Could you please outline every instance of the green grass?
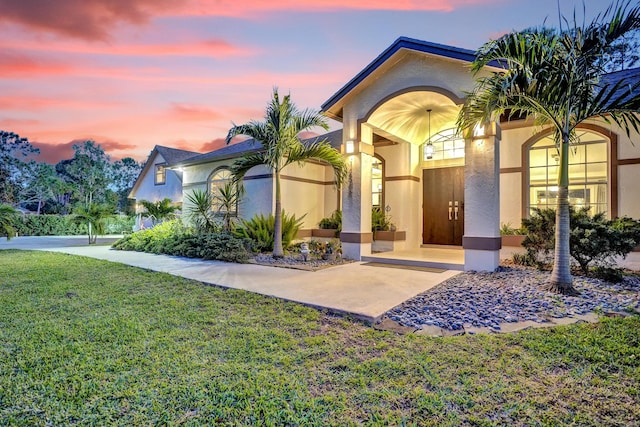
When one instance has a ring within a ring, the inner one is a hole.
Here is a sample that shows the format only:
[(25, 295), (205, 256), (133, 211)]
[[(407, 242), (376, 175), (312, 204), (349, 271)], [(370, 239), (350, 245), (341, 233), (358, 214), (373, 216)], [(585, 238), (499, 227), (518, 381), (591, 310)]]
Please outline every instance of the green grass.
[(640, 318), (605, 319), (600, 323), (526, 331), (510, 335), (431, 338), (378, 331), (349, 319), (331, 316), (307, 307), (241, 291), (221, 289), (167, 275), (88, 258), (41, 252), (0, 251), (0, 425), (263, 425), (267, 426), (386, 425), (639, 425), (640, 415)]

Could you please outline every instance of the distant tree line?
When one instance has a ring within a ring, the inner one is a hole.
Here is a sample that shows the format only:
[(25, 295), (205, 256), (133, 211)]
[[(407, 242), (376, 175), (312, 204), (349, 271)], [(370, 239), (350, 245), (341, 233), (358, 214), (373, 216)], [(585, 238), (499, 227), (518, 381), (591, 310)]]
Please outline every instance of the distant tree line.
[(69, 214), (75, 209), (83, 208), (88, 209), (93, 205), (98, 204), (123, 213), (131, 213), (127, 197), (144, 165), (129, 156), (113, 162), (101, 146), (94, 141), (89, 140), (73, 145), (74, 154), (72, 158), (63, 160), (54, 165), (37, 161), (39, 151), (27, 139), (13, 132), (0, 130), (0, 204), (5, 204), (20, 208), (39, 214)]

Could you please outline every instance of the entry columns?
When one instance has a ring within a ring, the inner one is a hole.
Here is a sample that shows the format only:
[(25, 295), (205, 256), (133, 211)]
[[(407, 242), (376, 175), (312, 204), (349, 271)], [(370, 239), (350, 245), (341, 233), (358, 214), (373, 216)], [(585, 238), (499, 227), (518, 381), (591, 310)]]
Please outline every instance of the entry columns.
[(371, 189), (371, 174), (373, 151), (373, 145), (358, 141), (348, 140), (343, 143), (343, 151), (347, 165), (348, 171), (346, 180), (342, 188), (342, 230), (340, 237), (342, 244), (343, 256), (348, 259), (359, 260), (364, 256), (371, 254), (371, 244), (373, 237), (371, 230), (371, 212), (372, 208)]
[(478, 127), (473, 131), (472, 138), (467, 140), (465, 146), (465, 218), (463, 242), (465, 265), (465, 271), (473, 270), (480, 271), (495, 271), (499, 266), (501, 243), (500, 230), (500, 196), (499, 185), (500, 179), (499, 144), (501, 137), (501, 132), (499, 124), (493, 122)]

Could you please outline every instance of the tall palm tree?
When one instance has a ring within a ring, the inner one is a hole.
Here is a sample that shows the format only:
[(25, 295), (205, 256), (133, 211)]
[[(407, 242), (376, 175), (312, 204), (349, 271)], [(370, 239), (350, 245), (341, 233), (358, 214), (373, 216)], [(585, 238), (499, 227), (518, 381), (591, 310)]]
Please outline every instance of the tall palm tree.
[(317, 112), (310, 110), (299, 111), (291, 101), (290, 95), (286, 95), (281, 102), (277, 88), (274, 88), (272, 98), (267, 106), (264, 122), (252, 121), (243, 125), (235, 125), (229, 130), (226, 140), (228, 145), (234, 136), (243, 135), (250, 137), (262, 145), (261, 151), (249, 153), (240, 158), (232, 165), (231, 170), (234, 182), (241, 184), (246, 173), (252, 168), (259, 165), (264, 165), (273, 172), (275, 183), (275, 204), (274, 247), (273, 256), (281, 259), (284, 255), (282, 241), (282, 229), (281, 172), (288, 165), (294, 163), (300, 164), (309, 160), (316, 160), (321, 161), (331, 166), (334, 172), (336, 186), (340, 186), (345, 178), (347, 170), (345, 162), (340, 153), (329, 145), (325, 140), (318, 140), (304, 144), (299, 137), (300, 132), (319, 126), (328, 131), (326, 119)]
[(458, 118), (458, 126), (463, 129), (471, 129), (477, 124), (495, 120), (505, 113), (508, 118), (525, 116), (532, 117), (537, 125), (552, 127), (559, 153), (558, 192), (556, 218), (554, 265), (548, 289), (565, 294), (572, 294), (576, 292), (572, 285), (569, 244), (570, 235), (568, 189), (569, 182), (568, 159), (570, 144), (576, 140), (576, 127), (588, 119), (597, 118), (617, 124), (629, 135), (632, 129), (638, 133), (640, 99), (638, 92), (640, 82), (613, 79), (606, 75), (606, 56), (613, 44), (626, 34), (640, 28), (640, 5), (630, 6), (630, 1), (617, 1), (595, 17), (591, 23), (583, 25), (563, 19), (567, 29), (535, 28), (508, 34), (487, 43), (480, 48), (472, 65), (472, 72), (477, 76), (494, 60), (506, 66), (503, 70), (479, 77)]

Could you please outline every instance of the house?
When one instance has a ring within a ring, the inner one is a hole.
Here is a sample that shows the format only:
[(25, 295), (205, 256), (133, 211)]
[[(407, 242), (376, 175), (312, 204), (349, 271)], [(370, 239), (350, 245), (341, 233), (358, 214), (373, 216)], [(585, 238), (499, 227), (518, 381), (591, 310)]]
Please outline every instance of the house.
[[(550, 129), (536, 126), (529, 120), (500, 121), (469, 132), (466, 141), (457, 130), (455, 123), (468, 91), (474, 87), (475, 81), (468, 68), (476, 53), (465, 49), (401, 37), (390, 46), (325, 102), (321, 108), (323, 114), (342, 123), (342, 130), (325, 135), (333, 146), (340, 149), (348, 163), (348, 179), (340, 191), (332, 186), (332, 171), (322, 163), (288, 167), (283, 173), (283, 205), (286, 211), (298, 215), (306, 214), (303, 226), (307, 231), (340, 206), (343, 212), (342, 244), (344, 256), (358, 260), (370, 255), (373, 238), (371, 230), (371, 208), (376, 205), (387, 212), (405, 240), (394, 241), (394, 249), (410, 249), (428, 245), (452, 245), (464, 248), (464, 268), (468, 270), (493, 270), (498, 266), (501, 243), (499, 230), (502, 223), (518, 226), (533, 208), (554, 207), (557, 194), (557, 155)], [(624, 216), (640, 218), (640, 190), (635, 182), (640, 175), (640, 135), (632, 134), (630, 138), (617, 125), (593, 119), (579, 128), (579, 140), (570, 154), (570, 200), (576, 206), (590, 206), (593, 212), (606, 212), (609, 217)], [(181, 168), (183, 195), (195, 188), (214, 189), (229, 178), (229, 166), (235, 157), (260, 147), (250, 140), (212, 152), (168, 163)], [(237, 214), (248, 218), (256, 212), (273, 212), (273, 178), (267, 170), (257, 168), (245, 177), (246, 194)], [(640, 68), (607, 75), (608, 79), (640, 79)], [(486, 72), (499, 69), (497, 64), (490, 64)]]
[[(316, 162), (307, 162), (303, 166), (289, 165), (281, 172), (282, 206), (286, 212), (299, 218), (304, 216), (301, 237), (311, 236), (311, 229), (316, 227), (319, 221), (340, 207), (339, 189), (335, 187), (333, 170), (329, 166)], [(183, 191), (185, 195), (194, 189), (207, 190), (214, 193), (227, 181), (231, 179), (229, 168), (235, 159), (242, 154), (261, 149), (260, 143), (250, 139), (204, 154), (186, 159), (172, 166), (183, 171)], [(249, 218), (258, 213), (273, 213), (275, 204), (275, 183), (272, 173), (263, 166), (251, 169), (244, 179), (245, 193), (235, 214), (243, 218)], [(341, 131), (335, 131), (305, 141), (312, 142), (319, 138), (325, 140), (339, 151), (343, 140)], [(183, 202), (183, 210), (189, 209), (189, 201), (185, 198)]]
[(139, 213), (144, 209), (140, 204), (141, 199), (156, 202), (168, 197), (175, 203), (182, 203), (182, 172), (178, 170), (168, 168), (167, 166), (201, 154), (197, 152), (183, 150), (157, 145), (156, 145), (148, 157), (144, 167), (134, 185), (128, 197), (130, 199), (135, 200), (135, 212)]

